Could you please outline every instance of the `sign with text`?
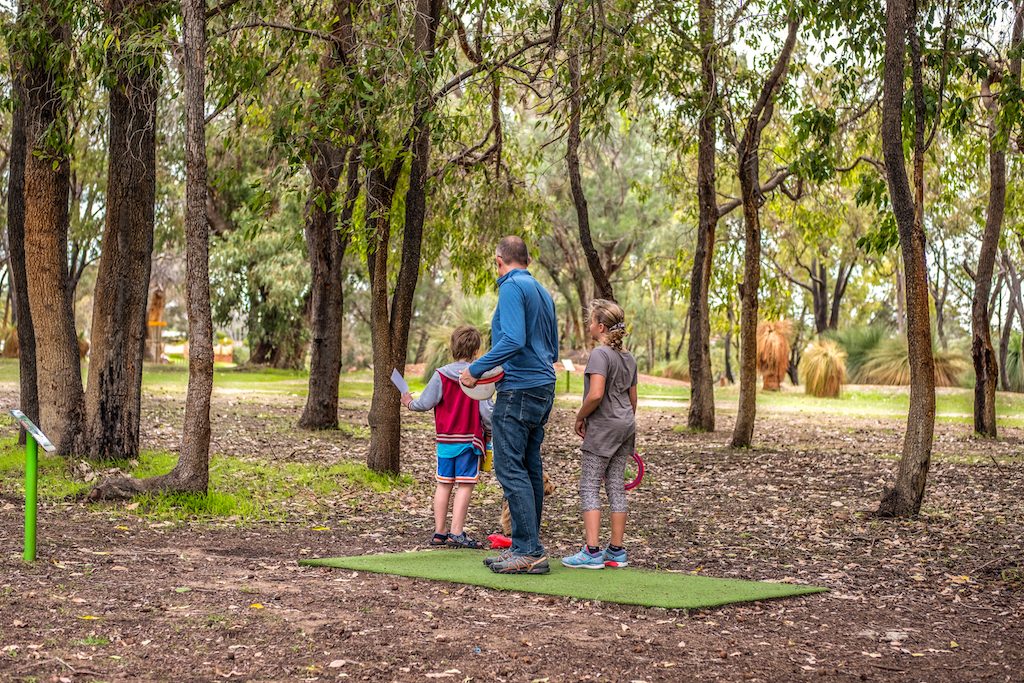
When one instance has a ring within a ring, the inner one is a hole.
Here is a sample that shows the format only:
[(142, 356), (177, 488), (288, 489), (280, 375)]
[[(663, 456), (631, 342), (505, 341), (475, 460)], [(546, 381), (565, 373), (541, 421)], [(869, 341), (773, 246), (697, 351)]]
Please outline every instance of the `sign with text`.
[(567, 372), (575, 372), (575, 367), (572, 361), (568, 359), (562, 359), (562, 363), (564, 368)]

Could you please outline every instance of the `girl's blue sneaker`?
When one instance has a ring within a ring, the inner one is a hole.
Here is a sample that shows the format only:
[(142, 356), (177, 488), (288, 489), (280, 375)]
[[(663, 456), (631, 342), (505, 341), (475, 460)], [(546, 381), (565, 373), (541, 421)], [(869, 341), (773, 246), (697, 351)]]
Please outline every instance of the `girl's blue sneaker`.
[(627, 553), (625, 549), (616, 550), (612, 550), (606, 547), (603, 551), (603, 565), (609, 568), (624, 568), (628, 566)]
[(562, 564), (566, 567), (572, 568), (593, 569), (603, 569), (605, 565), (604, 556), (602, 552), (591, 554), (587, 549), (585, 545), (580, 551), (573, 555), (562, 558)]

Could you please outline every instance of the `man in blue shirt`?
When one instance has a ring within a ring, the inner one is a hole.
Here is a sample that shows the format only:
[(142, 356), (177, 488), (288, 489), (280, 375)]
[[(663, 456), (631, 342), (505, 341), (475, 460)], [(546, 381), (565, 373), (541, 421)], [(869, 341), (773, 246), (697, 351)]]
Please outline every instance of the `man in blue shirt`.
[(546, 424), (553, 406), (556, 377), (553, 365), (558, 356), (558, 327), (554, 304), (550, 294), (527, 270), (530, 260), (525, 242), (520, 237), (510, 236), (500, 240), (495, 257), (498, 273), (498, 303), (491, 325), (492, 348), (463, 371), (460, 377), (463, 384), (472, 387), (483, 373), (501, 365), (505, 376), (497, 385), (497, 396), (492, 417), (494, 469), (509, 505), (512, 524), (512, 547), (500, 556), (487, 558), (485, 562), (495, 573), (544, 574), (549, 571), (546, 553), (539, 536), (544, 494), (542, 461), (540, 451)]

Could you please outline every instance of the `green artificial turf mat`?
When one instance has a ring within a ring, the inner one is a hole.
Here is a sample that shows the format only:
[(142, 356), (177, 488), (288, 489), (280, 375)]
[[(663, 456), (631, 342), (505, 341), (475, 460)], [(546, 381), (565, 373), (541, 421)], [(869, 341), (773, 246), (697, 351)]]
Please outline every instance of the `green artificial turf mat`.
[(481, 586), (495, 589), (527, 592), (617, 603), (668, 608), (707, 608), (733, 603), (787, 597), (821, 592), (828, 589), (813, 586), (715, 578), (674, 572), (645, 570), (636, 568), (595, 570), (569, 569), (562, 566), (558, 558), (549, 558), (551, 572), (545, 575), (496, 575), (481, 563), (490, 551), (449, 550), (426, 551), (300, 560), (300, 565), (338, 568), (444, 581)]

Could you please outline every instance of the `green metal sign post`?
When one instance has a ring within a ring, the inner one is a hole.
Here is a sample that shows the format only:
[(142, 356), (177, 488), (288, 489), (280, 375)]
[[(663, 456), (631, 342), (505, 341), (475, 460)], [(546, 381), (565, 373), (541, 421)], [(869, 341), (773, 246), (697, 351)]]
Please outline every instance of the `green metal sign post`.
[(11, 410), (10, 414), (26, 431), (25, 515), (24, 540), (24, 550), (23, 557), (26, 562), (33, 562), (36, 558), (37, 485), (38, 481), (38, 446), (42, 445), (45, 451), (52, 452), (56, 450), (54, 445), (28, 417), (21, 410)]

